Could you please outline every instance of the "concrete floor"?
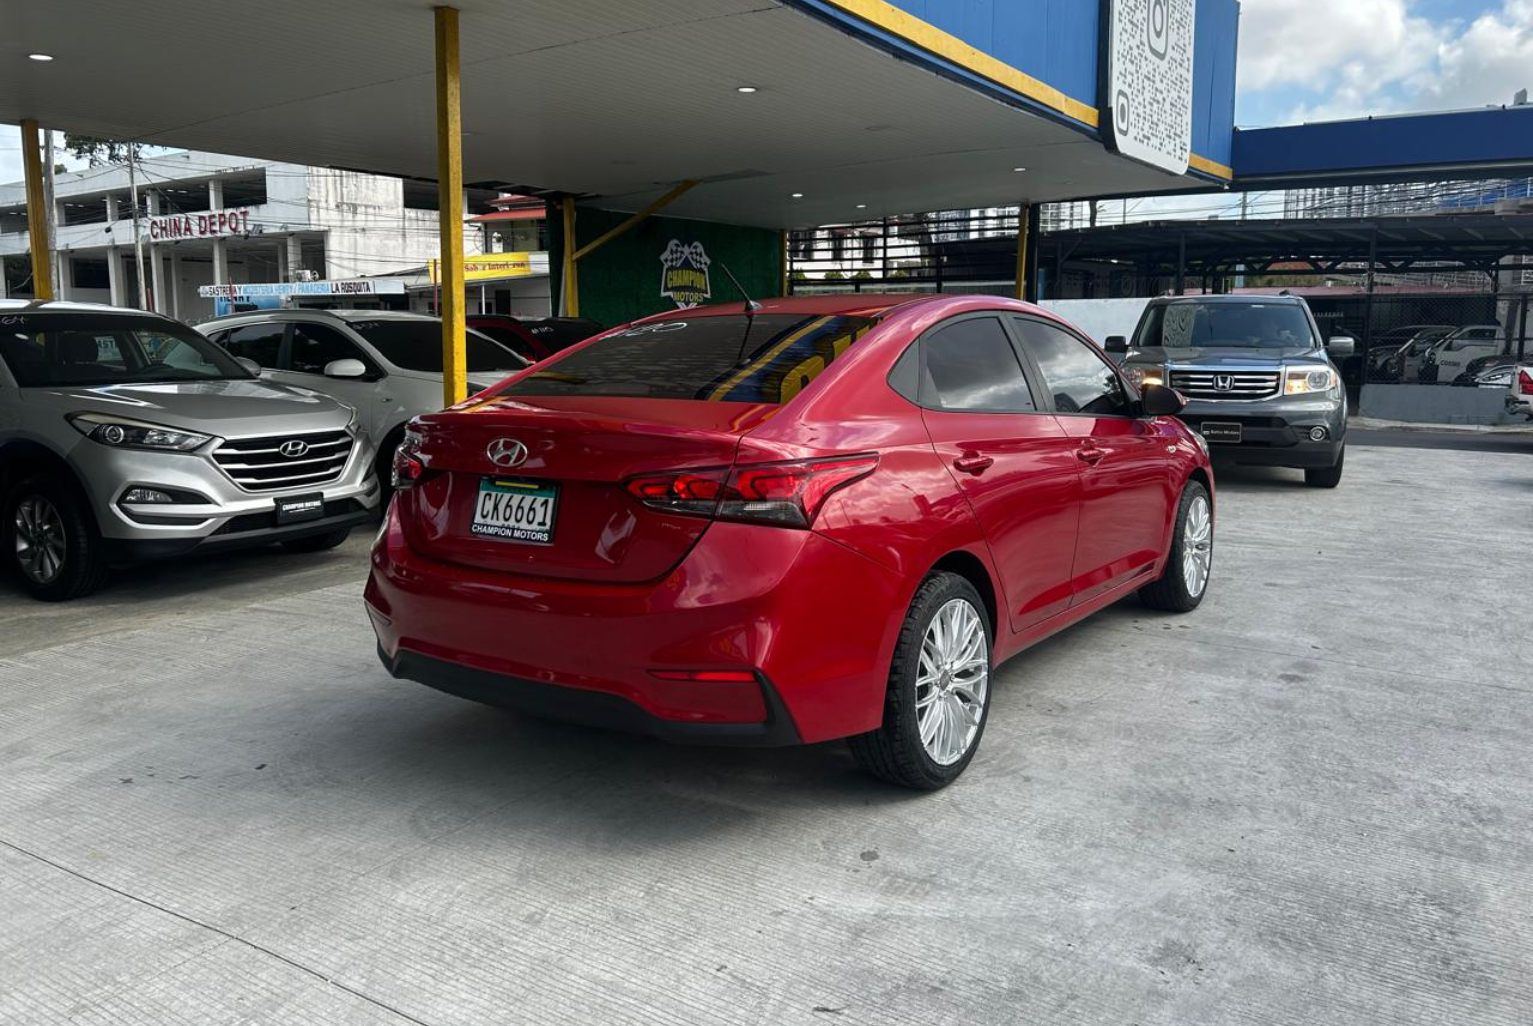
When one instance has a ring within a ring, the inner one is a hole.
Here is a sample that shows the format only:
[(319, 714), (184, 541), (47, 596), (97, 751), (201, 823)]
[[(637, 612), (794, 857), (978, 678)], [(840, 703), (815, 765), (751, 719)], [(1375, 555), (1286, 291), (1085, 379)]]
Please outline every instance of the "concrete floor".
[(1217, 572), (1207, 603), (1190, 617), (1152, 615), (1127, 602), (1017, 658), (1002, 670), (984, 749), (961, 783), (930, 797), (896, 792), (862, 777), (839, 745), (784, 751), (694, 750), (522, 719), (388, 679), (377, 666), (359, 601), (365, 538), (318, 562), (265, 553), (154, 570), (71, 607), (41, 607), (0, 591), (0, 1020), (6, 1023), (755, 1024), (1526, 1024), (1533, 1005), (1533, 644), (1527, 625), (1533, 459), (1515, 454), (1355, 448), (1339, 491), (1306, 490), (1294, 471), (1228, 473), (1222, 479)]

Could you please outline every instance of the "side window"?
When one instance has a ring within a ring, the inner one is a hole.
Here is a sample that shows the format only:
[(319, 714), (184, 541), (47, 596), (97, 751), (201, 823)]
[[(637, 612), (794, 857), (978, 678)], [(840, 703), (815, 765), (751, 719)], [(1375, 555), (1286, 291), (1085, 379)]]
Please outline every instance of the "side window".
[(504, 327), (491, 325), (477, 326), (473, 329), (510, 349), (530, 362), (537, 362), (538, 358), (525, 338), (516, 332)]
[(265, 369), (277, 368), (284, 327), (281, 323), (265, 323), (236, 328), (217, 340), (231, 356), (249, 359)]
[(1115, 371), (1091, 348), (1067, 332), (1050, 324), (1028, 318), (1013, 318), (1027, 350), (1037, 364), (1054, 402), (1056, 412), (1065, 414), (1078, 413), (1097, 415), (1130, 415), (1132, 403)]
[(322, 375), (327, 364), (340, 359), (357, 359), (368, 363), (363, 354), (353, 342), (335, 329), (325, 325), (301, 323), (294, 323), (289, 362), (289, 370), (296, 372)]
[(938, 328), (923, 338), (921, 348), (924, 354), (925, 373), (920, 392), (922, 405), (938, 410), (981, 412), (1034, 412), (1037, 408), (1010, 339), (1000, 320), (994, 317), (976, 317), (961, 320)]

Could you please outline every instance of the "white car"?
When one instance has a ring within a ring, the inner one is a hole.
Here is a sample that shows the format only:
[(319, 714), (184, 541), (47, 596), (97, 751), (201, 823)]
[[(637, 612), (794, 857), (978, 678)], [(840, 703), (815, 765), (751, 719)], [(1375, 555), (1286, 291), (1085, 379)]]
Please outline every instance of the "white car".
[[(1427, 376), (1422, 380), (1431, 380), (1441, 384), (1448, 384), (1465, 372), (1470, 361), (1480, 357), (1494, 355), (1502, 351), (1504, 332), (1500, 325), (1490, 324), (1463, 327), (1448, 336), (1426, 353), (1423, 369)], [(1435, 364), (1436, 370), (1435, 377), (1431, 377), (1431, 371), (1426, 369)]]
[(1506, 408), (1509, 414), (1526, 416), (1533, 421), (1533, 364), (1526, 364), (1517, 367), (1513, 370), (1506, 399)]
[[(424, 314), (370, 310), (291, 309), (242, 312), (202, 323), (198, 329), (236, 358), (258, 367), (262, 379), (308, 388), (331, 396), (357, 409), (363, 431), (376, 447), (379, 480), (388, 483), (394, 452), (403, 437), (405, 425), (416, 416), (443, 408), (441, 320)], [(470, 395), (530, 365), (527, 360), (507, 347), (471, 329), (466, 336)]]

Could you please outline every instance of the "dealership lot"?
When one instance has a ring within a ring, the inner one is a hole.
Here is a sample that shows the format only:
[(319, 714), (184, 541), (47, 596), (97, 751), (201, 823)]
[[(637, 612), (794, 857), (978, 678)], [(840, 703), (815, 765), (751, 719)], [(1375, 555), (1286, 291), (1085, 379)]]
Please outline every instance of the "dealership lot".
[(840, 745), (774, 751), (693, 749), (528, 720), (389, 679), (378, 665), (360, 599), (366, 536), (318, 559), (248, 552), (125, 576), (94, 598), (57, 608), (31, 604), (8, 579), (0, 598), (0, 1017), (1, 1022), (870, 1022), (1522, 1022), (1533, 1003), (1533, 810), (1533, 684), (1525, 599), (1533, 464), (1524, 453), (1355, 448), (1339, 490), (1306, 489), (1297, 471), (1232, 471), (1221, 476), (1219, 540), (1209, 601), (1190, 617), (1161, 616), (1125, 602), (1011, 661), (1001, 673), (984, 749), (962, 781), (931, 796), (898, 791), (864, 778)]

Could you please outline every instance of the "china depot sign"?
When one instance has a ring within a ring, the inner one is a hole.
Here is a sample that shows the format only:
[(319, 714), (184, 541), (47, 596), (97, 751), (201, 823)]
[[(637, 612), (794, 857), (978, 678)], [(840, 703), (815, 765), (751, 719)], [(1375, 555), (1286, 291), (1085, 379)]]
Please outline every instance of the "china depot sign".
[(191, 239), (205, 239), (248, 234), (251, 230), (251, 211), (248, 207), (183, 214), (160, 215), (148, 218), (147, 236), (150, 242), (173, 241)]

